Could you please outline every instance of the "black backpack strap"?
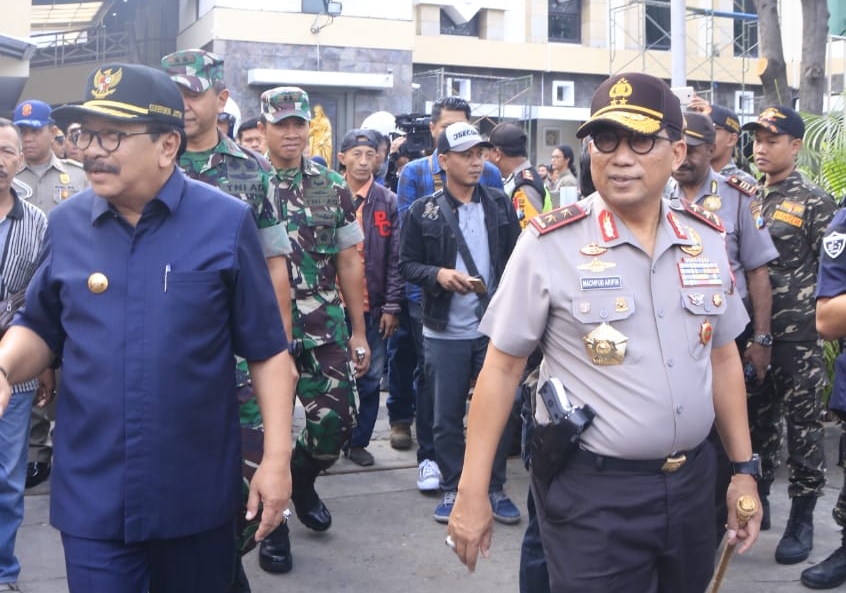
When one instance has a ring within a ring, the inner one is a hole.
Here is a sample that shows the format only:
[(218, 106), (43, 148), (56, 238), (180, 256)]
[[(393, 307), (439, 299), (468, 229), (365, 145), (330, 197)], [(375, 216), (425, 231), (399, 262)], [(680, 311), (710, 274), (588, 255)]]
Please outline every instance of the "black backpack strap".
[[(442, 192), (437, 195), (436, 199), (439, 209), (448, 225), (452, 231), (456, 239), (458, 250), (471, 276), (481, 278), (469, 249), (459, 227), (458, 222), (445, 194)], [(490, 298), (487, 292), (482, 293), (476, 293), (482, 305), (482, 312), (486, 309)]]

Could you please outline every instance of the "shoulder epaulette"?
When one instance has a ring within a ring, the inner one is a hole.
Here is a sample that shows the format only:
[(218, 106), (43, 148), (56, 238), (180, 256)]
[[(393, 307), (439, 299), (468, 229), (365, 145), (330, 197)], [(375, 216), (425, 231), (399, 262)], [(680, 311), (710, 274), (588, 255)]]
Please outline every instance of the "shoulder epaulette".
[(727, 178), (727, 183), (742, 193), (753, 197), (757, 192), (757, 185), (756, 185), (745, 180), (736, 175), (732, 175)]
[(534, 177), (532, 173), (531, 169), (527, 168), (520, 171), (519, 174), (522, 178), (523, 179), (530, 182), (534, 181)]
[(540, 235), (542, 235), (586, 217), (586, 212), (582, 207), (577, 204), (570, 205), (558, 208), (534, 217), (530, 222), (538, 231)]
[(720, 219), (716, 214), (697, 204), (688, 202), (684, 199), (683, 203), (685, 211), (706, 224), (719, 231), (724, 233), (724, 228)]

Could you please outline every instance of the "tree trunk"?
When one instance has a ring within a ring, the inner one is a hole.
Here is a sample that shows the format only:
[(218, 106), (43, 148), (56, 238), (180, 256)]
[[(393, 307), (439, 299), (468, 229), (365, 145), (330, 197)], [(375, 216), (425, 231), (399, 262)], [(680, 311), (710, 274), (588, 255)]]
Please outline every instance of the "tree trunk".
[(783, 51), (778, 11), (778, 0), (755, 0), (758, 17), (759, 38), (762, 57), (759, 64), (758, 74), (764, 88), (766, 105), (780, 105), (793, 106), (793, 97), (787, 83), (786, 68)]
[(800, 107), (801, 111), (821, 115), (823, 106), (823, 99), (828, 90), (825, 67), (826, 47), (828, 36), (828, 26), (829, 14), (826, 0), (802, 0), (802, 11), (803, 19), (802, 42), (801, 77), (799, 89)]

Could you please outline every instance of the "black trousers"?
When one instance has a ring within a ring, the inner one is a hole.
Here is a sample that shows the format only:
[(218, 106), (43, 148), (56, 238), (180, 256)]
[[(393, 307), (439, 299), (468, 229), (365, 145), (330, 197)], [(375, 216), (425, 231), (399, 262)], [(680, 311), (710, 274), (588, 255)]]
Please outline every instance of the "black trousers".
[(533, 477), (532, 484), (548, 568), (551, 593), (704, 593), (713, 572), (716, 540), (714, 526), (714, 498), (715, 462), (713, 448), (706, 441), (676, 473), (647, 473), (568, 466), (546, 486)]

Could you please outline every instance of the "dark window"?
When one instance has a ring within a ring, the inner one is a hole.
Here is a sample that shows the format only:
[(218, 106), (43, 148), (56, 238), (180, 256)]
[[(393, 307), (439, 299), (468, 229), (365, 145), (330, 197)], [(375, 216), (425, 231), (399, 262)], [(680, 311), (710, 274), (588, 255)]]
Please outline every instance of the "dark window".
[(562, 42), (581, 43), (581, 0), (549, 0), (548, 7), (549, 18), (548, 31), (548, 39), (552, 42)]
[(670, 35), (671, 27), (671, 12), (669, 0), (647, 0), (645, 11), (645, 27), (646, 49), (661, 50), (669, 50), (671, 41)]
[(474, 37), (479, 37), (480, 27), (480, 13), (477, 13), (469, 22), (462, 24), (457, 24), (452, 20), (444, 9), (440, 9), (440, 33), (443, 35), (456, 35)]
[[(749, 18), (736, 18), (734, 21), (734, 55), (738, 57), (742, 56), (753, 57), (758, 57), (758, 34), (757, 19)], [(737, 13), (741, 13), (751, 15), (757, 15), (754, 0), (734, 0), (733, 10)]]

